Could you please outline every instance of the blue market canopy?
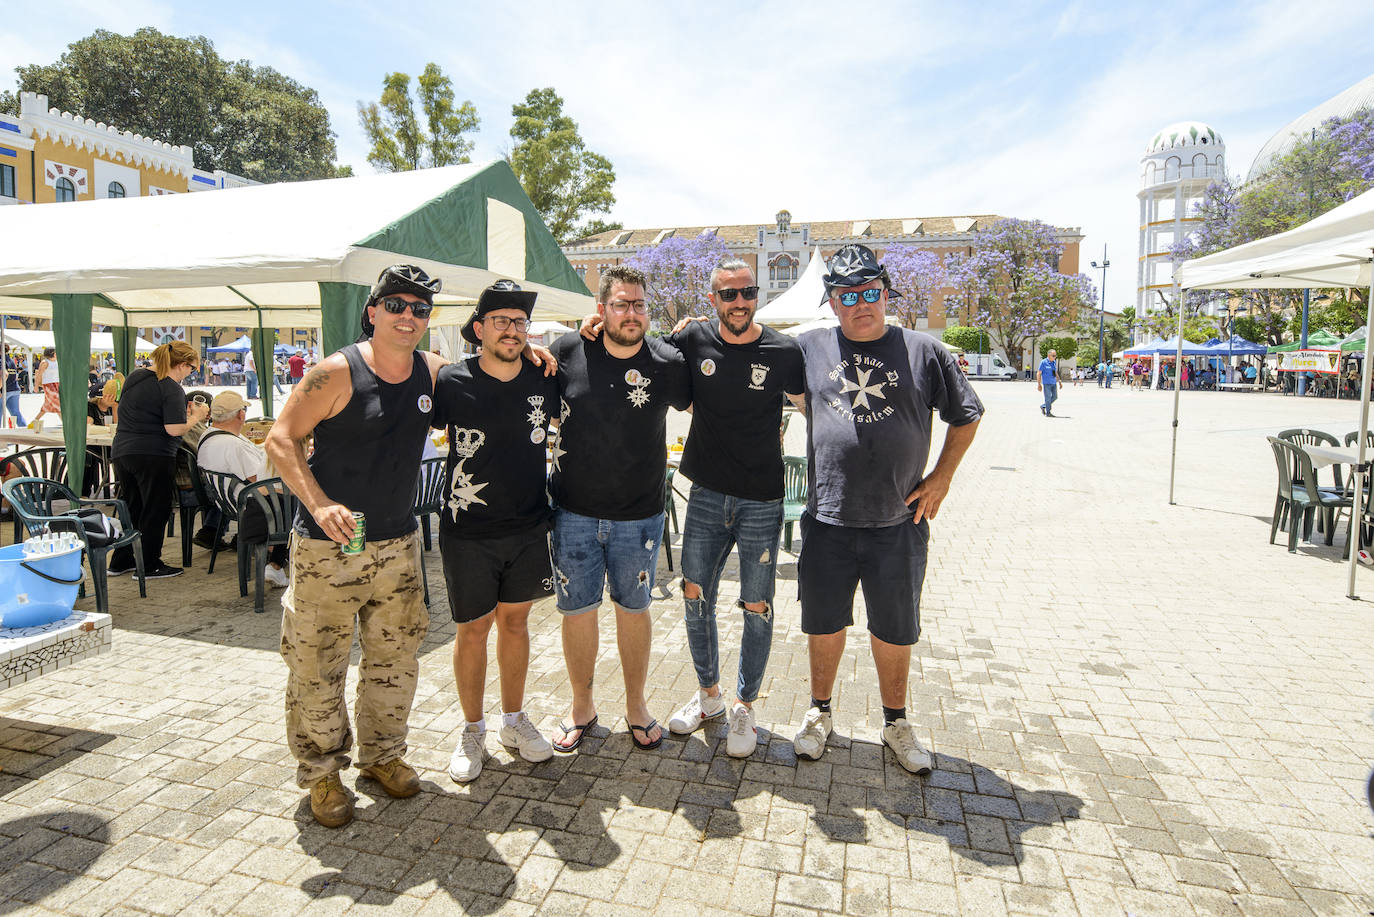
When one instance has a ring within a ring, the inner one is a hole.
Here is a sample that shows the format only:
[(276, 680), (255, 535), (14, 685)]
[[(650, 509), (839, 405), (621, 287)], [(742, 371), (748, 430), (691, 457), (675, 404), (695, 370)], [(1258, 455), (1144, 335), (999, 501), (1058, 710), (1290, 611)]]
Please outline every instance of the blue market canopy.
[[(1178, 337), (1167, 339), (1157, 339), (1152, 342), (1125, 350), (1123, 356), (1140, 356), (1159, 355), (1172, 356), (1178, 354)], [(1184, 340), (1182, 352), (1184, 356), (1208, 356), (1215, 355), (1216, 351), (1203, 344), (1197, 344)]]
[(206, 348), (207, 353), (245, 353), (252, 347), (249, 335), (243, 335), (238, 339), (228, 344)]

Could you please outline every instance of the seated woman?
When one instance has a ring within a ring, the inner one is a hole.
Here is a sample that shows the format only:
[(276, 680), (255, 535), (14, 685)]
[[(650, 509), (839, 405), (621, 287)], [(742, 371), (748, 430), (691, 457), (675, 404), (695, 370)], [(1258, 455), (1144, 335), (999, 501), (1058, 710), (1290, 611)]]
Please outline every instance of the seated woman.
[(98, 396), (89, 398), (87, 408), (87, 425), (112, 426), (118, 424), (118, 403), (122, 390), (124, 378), (122, 374), (116, 373), (114, 378), (104, 383)]

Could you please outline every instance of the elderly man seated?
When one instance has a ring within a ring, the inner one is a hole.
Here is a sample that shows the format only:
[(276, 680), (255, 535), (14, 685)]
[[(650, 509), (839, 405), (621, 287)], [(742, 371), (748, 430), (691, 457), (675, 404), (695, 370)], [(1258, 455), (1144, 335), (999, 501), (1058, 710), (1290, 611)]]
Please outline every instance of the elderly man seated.
[[(210, 413), (211, 426), (201, 439), (197, 451), (197, 461), (201, 468), (213, 472), (230, 473), (248, 482), (255, 482), (268, 476), (266, 455), (260, 448), (241, 434), (249, 403), (234, 391), (219, 393), (212, 401)], [(266, 540), (268, 528), (264, 513), (256, 503), (249, 503), (239, 520), (238, 538), (249, 545)], [(265, 576), (266, 581), (277, 587), (288, 586), (288, 578), (283, 568), (289, 559), (286, 545), (277, 545), (270, 548)]]

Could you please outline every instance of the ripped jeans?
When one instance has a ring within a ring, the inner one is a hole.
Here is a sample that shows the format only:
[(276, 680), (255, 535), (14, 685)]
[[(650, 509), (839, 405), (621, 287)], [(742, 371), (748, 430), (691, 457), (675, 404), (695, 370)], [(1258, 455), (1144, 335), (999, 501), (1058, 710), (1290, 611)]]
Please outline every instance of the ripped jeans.
[[(738, 548), (740, 599), (737, 605), (744, 617), (737, 686), (738, 699), (752, 703), (760, 691), (771, 648), (776, 558), (783, 511), (782, 500), (756, 501), (722, 494), (698, 485), (692, 485), (683, 529), (682, 564), (684, 579), (700, 587), (701, 599), (684, 598), (686, 632), (699, 683), (704, 689), (719, 682), (719, 656), (716, 605), (719, 583), (732, 547)], [(745, 603), (766, 603), (765, 612), (753, 612), (744, 608)]]

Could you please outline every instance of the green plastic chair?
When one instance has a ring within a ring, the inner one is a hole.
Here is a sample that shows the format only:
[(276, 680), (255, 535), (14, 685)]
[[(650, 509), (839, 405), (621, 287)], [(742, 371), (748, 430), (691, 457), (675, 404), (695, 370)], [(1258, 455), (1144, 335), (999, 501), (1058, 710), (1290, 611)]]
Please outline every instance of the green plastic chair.
[(784, 470), (784, 496), (783, 501), (784, 547), (788, 552), (792, 551), (793, 529), (794, 523), (798, 522), (806, 506), (808, 490), (808, 465), (806, 457), (794, 456), (783, 456)]

